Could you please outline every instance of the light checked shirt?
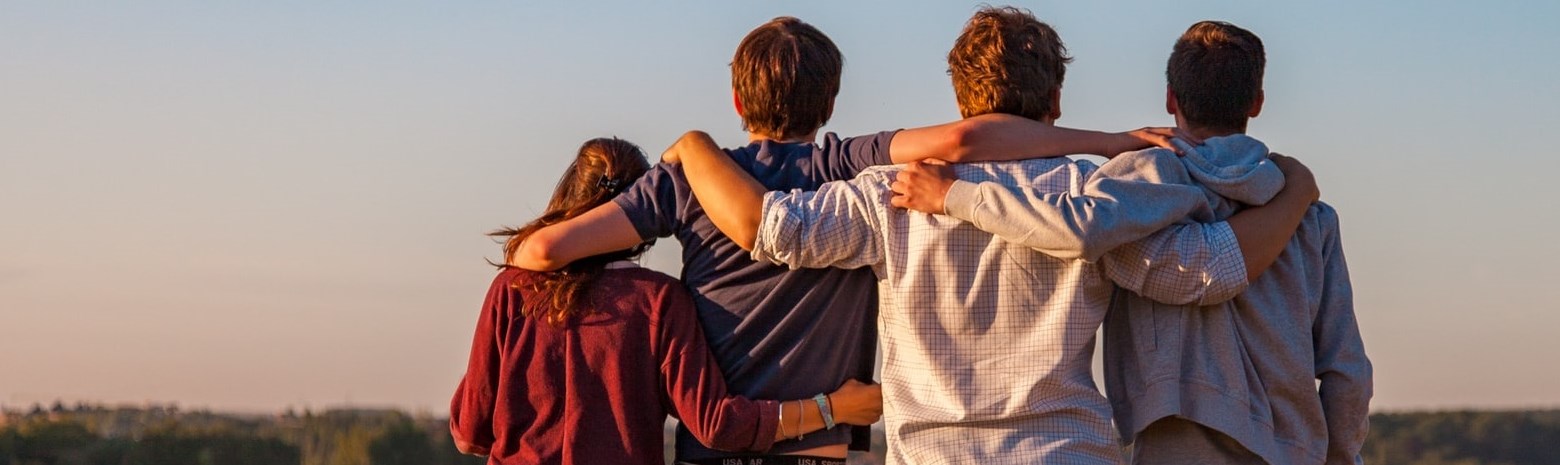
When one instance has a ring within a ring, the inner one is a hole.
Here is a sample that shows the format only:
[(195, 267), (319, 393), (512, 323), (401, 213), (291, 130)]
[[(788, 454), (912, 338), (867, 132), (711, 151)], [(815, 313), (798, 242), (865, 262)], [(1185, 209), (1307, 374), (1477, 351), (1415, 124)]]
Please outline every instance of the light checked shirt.
[[(889, 202), (896, 167), (869, 168), (853, 180), (826, 183), (814, 192), (773, 192), (767, 195), (752, 258), (798, 267), (871, 267), (879, 280), (881, 307), (879, 320), (888, 456), (890, 464), (1117, 464), (1124, 461), (1109, 407), (1090, 373), (1095, 337), (1111, 298), (1110, 278), (1133, 282), (1145, 296), (1185, 302), (1235, 293), (1246, 284), (1243, 258), (1228, 224), (1176, 223), (1205, 202), (1200, 189), (1156, 183), (1156, 162), (1179, 163), (1172, 160), (1119, 160), (1121, 173), (1096, 177), (1094, 164), (1061, 158), (955, 166), (961, 180), (988, 181), (1054, 193), (1034, 200), (1057, 205), (1058, 222), (1036, 232), (1049, 238), (1037, 249), (1000, 239), (955, 218), (896, 209)], [(1106, 251), (1135, 240), (1151, 254), (1124, 261), (1105, 256)]]

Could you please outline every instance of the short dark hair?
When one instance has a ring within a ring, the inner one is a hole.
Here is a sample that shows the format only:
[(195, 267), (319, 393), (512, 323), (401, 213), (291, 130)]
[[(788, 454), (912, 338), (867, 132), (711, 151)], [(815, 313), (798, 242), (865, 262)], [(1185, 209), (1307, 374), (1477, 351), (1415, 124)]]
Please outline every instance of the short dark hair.
[(731, 63), (732, 87), (741, 103), (744, 129), (759, 134), (784, 139), (804, 136), (822, 127), (831, 115), (833, 102), (839, 90), (843, 64), (842, 54), (833, 42), (818, 29), (794, 17), (777, 17), (751, 31), (740, 43)]
[(1251, 32), (1226, 22), (1216, 21), (1202, 21), (1191, 26), (1177, 41), (1168, 62), (1166, 73), (1169, 88), (1175, 97), (1181, 115), (1188, 124), (1200, 127), (1232, 130), (1245, 128), (1251, 107), (1260, 95), (1265, 65), (1265, 52), (1261, 39)]
[(1054, 113), (1051, 94), (1060, 89), (1065, 75), (1066, 66), (1071, 60), (1058, 34), (1051, 26), (1036, 19), (1029, 11), (1013, 7), (985, 7), (978, 10), (967, 23), (948, 55), (949, 69), (961, 114), (965, 118), (990, 113), (1004, 113), (1040, 120)]

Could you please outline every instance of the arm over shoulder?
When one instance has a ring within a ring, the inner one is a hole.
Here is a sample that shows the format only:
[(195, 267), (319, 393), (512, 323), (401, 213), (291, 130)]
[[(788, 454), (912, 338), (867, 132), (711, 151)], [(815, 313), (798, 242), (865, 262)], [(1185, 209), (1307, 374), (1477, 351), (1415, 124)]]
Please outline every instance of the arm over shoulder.
[(826, 181), (840, 181), (853, 179), (862, 172), (874, 166), (892, 165), (896, 162), (891, 158), (890, 146), (901, 131), (897, 130), (889, 130), (876, 133), (840, 139), (833, 133), (825, 134), (823, 143), (815, 155), (819, 157), (820, 166), (825, 167)]
[(816, 191), (771, 192), (764, 197), (761, 222), (752, 252), (753, 259), (788, 265), (794, 268), (855, 268), (877, 264), (882, 261), (884, 244), (882, 236), (881, 214), (888, 202), (888, 170), (871, 170), (849, 181), (835, 181), (824, 184)]
[(1172, 225), (1143, 239), (1129, 243), (1106, 254), (1102, 261), (1102, 270), (1111, 281), (1123, 288), (1153, 300), (1172, 305), (1212, 305), (1229, 300), (1245, 290), (1248, 285), (1244, 260), (1235, 234), (1227, 223), (1183, 223)]
[(559, 269), (576, 260), (596, 255), (628, 249), (649, 240), (670, 235), (678, 225), (678, 202), (676, 196), (675, 179), (668, 165), (660, 164), (654, 167), (627, 190), (612, 201), (598, 206), (577, 217), (543, 228), (534, 233), (525, 241), (511, 258), (510, 265), (520, 268), (538, 271), (550, 271)]
[(1194, 185), (1185, 169), (1168, 150), (1154, 149), (1123, 154), (1090, 175), (1081, 188), (1059, 193), (1039, 190), (1031, 186), (1006, 186), (993, 182), (971, 183), (959, 181), (949, 191), (944, 202), (947, 214), (969, 222), (983, 230), (1058, 258), (1095, 260), (1118, 246), (1147, 236), (1207, 208), (1207, 201), (1202, 189)]

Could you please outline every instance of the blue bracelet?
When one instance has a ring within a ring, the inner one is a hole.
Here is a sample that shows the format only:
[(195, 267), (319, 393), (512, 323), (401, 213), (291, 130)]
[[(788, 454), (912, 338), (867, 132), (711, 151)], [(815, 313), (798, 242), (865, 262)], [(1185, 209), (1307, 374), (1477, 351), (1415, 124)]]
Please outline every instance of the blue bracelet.
[(822, 415), (826, 429), (830, 429), (834, 428), (836, 424), (832, 412), (832, 408), (826, 394), (821, 393), (814, 396), (813, 399), (817, 404)]

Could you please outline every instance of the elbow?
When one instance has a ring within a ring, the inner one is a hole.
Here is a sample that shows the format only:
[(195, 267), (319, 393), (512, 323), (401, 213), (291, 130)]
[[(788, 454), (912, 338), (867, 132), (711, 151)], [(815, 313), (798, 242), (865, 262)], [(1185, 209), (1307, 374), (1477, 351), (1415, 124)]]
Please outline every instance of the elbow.
[(460, 454), (470, 455), (485, 456), (490, 454), (490, 447), (478, 444), (472, 439), (470, 434), (462, 430), (456, 420), (452, 417), (450, 431), (455, 447)]
[(711, 214), (710, 218), (718, 230), (734, 243), (745, 251), (752, 252), (755, 246), (759, 227), (761, 208), (756, 208), (747, 212), (735, 214)]
[(457, 439), (454, 441), (457, 451), (462, 454), (477, 456), (487, 456), (490, 452), (488, 448), (483, 447)]
[(702, 145), (707, 145), (711, 146), (715, 145), (713, 139), (706, 132), (698, 130), (691, 130), (686, 132), (674, 142), (672, 146), (663, 156), (661, 161), (671, 163), (679, 163), (683, 162), (683, 154), (690, 153), (696, 152), (696, 148)]
[(537, 231), (525, 240), (515, 252), (509, 263), (511, 266), (534, 271), (552, 271), (563, 267), (567, 263), (561, 263), (556, 253), (557, 245), (557, 238), (550, 234), (548, 227)]
[(745, 251), (749, 252), (753, 252), (756, 242), (756, 231), (744, 231), (731, 238), (734, 242)]
[(1090, 262), (1097, 262), (1109, 252), (1113, 249), (1112, 245), (1100, 240), (1093, 238), (1099, 234), (1092, 234), (1086, 230), (1078, 232), (1078, 241), (1076, 250), (1058, 250), (1054, 257), (1065, 259), (1079, 259)]
[[(1259, 278), (1266, 270), (1264, 269), (1256, 269), (1253, 267), (1248, 266), (1246, 274), (1246, 283), (1253, 282)], [(1242, 287), (1244, 287), (1245, 283), (1242, 283)]]
[(700, 130), (691, 130), (684, 133), (678, 140), (676, 144), (679, 148), (683, 148), (692, 143), (706, 141), (714, 142), (709, 134)]
[(958, 163), (976, 161), (975, 156), (974, 143), (979, 140), (983, 125), (981, 121), (967, 118), (956, 123), (947, 135), (936, 157), (949, 163)]
[(1068, 259), (1080, 259), (1089, 262), (1096, 262), (1108, 252), (1108, 249), (1103, 249), (1097, 245), (1085, 244), (1075, 254), (1069, 253), (1065, 251), (1058, 254), (1057, 258)]

